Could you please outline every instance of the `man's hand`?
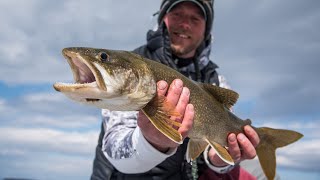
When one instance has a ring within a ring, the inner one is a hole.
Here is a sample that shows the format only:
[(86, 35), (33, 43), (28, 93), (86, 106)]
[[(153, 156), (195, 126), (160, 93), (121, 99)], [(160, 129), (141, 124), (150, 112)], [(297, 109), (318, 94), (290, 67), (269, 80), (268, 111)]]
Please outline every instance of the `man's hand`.
[[(183, 82), (179, 79), (175, 79), (170, 85), (169, 90), (167, 82), (163, 81), (159, 81), (157, 84), (157, 95), (166, 96), (166, 100), (171, 104), (175, 106), (175, 111), (182, 115), (181, 120), (171, 116), (171, 119), (179, 121), (182, 125), (177, 129), (180, 134), (181, 132), (183, 139), (187, 137), (188, 133), (191, 129), (193, 124), (194, 112), (194, 108), (192, 104), (189, 104), (189, 99), (190, 93), (189, 88), (183, 87)], [(175, 148), (180, 145), (172, 141), (165, 136), (159, 131), (158, 131), (144, 114), (141, 110), (138, 118), (138, 125), (147, 141), (157, 149), (162, 152), (167, 152), (171, 148)]]
[[(255, 131), (251, 126), (248, 125), (244, 127), (244, 129), (245, 135), (241, 133), (236, 136), (233, 132), (228, 137), (228, 151), (231, 156), (236, 163), (246, 159), (252, 159), (256, 156), (256, 152), (255, 147), (259, 144), (260, 140), (258, 135)], [(208, 154), (210, 160), (212, 164), (218, 167), (226, 166), (227, 164), (219, 158), (214, 149), (211, 149)]]

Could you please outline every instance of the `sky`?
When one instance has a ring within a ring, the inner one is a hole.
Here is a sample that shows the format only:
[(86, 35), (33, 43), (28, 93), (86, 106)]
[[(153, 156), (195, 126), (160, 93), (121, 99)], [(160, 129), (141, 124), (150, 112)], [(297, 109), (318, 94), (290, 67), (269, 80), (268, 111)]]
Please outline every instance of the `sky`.
[[(61, 54), (63, 47), (80, 46), (114, 49), (131, 50), (145, 43), (147, 31), (155, 27), (157, 19), (151, 15), (159, 9), (161, 0), (118, 1), (104, 0), (58, 0), (54, 1), (44, 0), (0, 0), (0, 168), (0, 179), (8, 177), (55, 180), (61, 179), (80, 180), (89, 179), (92, 171), (92, 163), (101, 123), (101, 114), (99, 109), (85, 106), (72, 102), (64, 96), (53, 90), (52, 84), (56, 82), (73, 82), (72, 74), (68, 64)], [(305, 135), (299, 142), (277, 150), (277, 172), (284, 179), (292, 180), (305, 178), (312, 180), (320, 179), (320, 113), (319, 109), (320, 101), (320, 68), (320, 0), (262, 0), (258, 1), (246, 0), (216, 0), (214, 24), (212, 32), (214, 37), (211, 58), (219, 67), (218, 72), (225, 76), (232, 89), (241, 95), (234, 109), (236, 114), (243, 118), (250, 118), (257, 127), (264, 126), (297, 130)]]

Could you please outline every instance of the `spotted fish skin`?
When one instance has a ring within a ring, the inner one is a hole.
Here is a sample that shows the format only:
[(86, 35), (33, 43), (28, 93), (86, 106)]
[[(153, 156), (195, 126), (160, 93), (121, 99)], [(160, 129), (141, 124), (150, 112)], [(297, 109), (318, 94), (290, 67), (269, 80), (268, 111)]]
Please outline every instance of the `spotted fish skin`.
[[(234, 164), (234, 161), (226, 149), (227, 143), (227, 136), (231, 133), (244, 133), (243, 129), (245, 125), (252, 125), (250, 120), (243, 120), (231, 112), (230, 109), (236, 102), (239, 96), (236, 92), (209, 84), (200, 83), (193, 81), (169, 67), (131, 52), (126, 51), (90, 48), (78, 47), (64, 48), (63, 53), (71, 68), (76, 82), (75, 84), (58, 83), (54, 84), (54, 88), (68, 97), (76, 101), (100, 108), (121, 111), (138, 110), (142, 110), (157, 129), (174, 142), (182, 144), (182, 135), (172, 126), (179, 126), (180, 124), (170, 119), (171, 116), (177, 116), (173, 106), (168, 103), (164, 97), (156, 96), (156, 82), (160, 80), (164, 80), (170, 83), (175, 79), (181, 79), (183, 83), (190, 91), (190, 103), (194, 105), (195, 113), (194, 122), (192, 130), (188, 135), (190, 139), (187, 151), (187, 158), (191, 160), (197, 158), (204, 149), (209, 145), (215, 150), (221, 159), (230, 164)], [(289, 130), (275, 129), (266, 127), (258, 128), (254, 127), (260, 138), (260, 143), (256, 149), (262, 168), (266, 176), (270, 180), (274, 178), (276, 169), (276, 160), (275, 151), (278, 147), (282, 147), (290, 144), (300, 139), (303, 135), (297, 132)]]

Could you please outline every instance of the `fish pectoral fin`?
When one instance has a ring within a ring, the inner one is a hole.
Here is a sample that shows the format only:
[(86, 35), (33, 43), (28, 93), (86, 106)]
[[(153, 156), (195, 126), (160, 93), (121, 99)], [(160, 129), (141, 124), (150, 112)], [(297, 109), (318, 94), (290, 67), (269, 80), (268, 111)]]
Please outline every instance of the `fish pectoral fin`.
[(175, 111), (175, 107), (166, 101), (164, 96), (158, 97), (160, 96), (156, 96), (153, 100), (148, 103), (142, 110), (146, 116), (147, 116), (150, 121), (160, 132), (173, 141), (179, 144), (183, 143), (182, 139), (183, 139), (181, 134), (174, 128), (172, 127), (180, 127), (181, 123), (178, 122), (169, 118), (173, 116), (177, 118), (181, 118), (181, 114)]
[(209, 93), (217, 100), (221, 103), (227, 108), (230, 109), (237, 101), (239, 97), (239, 94), (236, 92), (229, 89), (218, 87), (220, 86), (211, 85), (213, 84), (200, 83), (200, 86), (206, 90)]
[(233, 159), (229, 153), (226, 148), (225, 148), (221, 145), (213, 141), (211, 142), (209, 141), (210, 146), (214, 149), (219, 157), (225, 162), (231, 165), (234, 165), (235, 164)]
[(187, 158), (186, 158), (188, 162), (189, 162), (196, 159), (205, 149), (208, 145), (208, 142), (207, 142), (203, 140), (198, 140), (190, 139), (188, 143), (187, 152), (186, 154)]
[(182, 115), (178, 112), (175, 110), (175, 106), (174, 106), (166, 100), (165, 96), (156, 96), (154, 103), (158, 108), (157, 113), (157, 115), (161, 117), (168, 123), (177, 127), (180, 127), (181, 125), (182, 124), (174, 120), (170, 119), (170, 117), (174, 117), (176, 119), (181, 119), (182, 117)]

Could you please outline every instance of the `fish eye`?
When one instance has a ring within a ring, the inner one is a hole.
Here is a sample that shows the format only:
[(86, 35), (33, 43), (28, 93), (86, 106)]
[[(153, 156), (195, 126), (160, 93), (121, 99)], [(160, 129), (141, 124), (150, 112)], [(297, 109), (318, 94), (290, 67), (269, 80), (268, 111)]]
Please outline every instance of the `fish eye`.
[(109, 55), (107, 53), (103, 52), (101, 52), (100, 55), (100, 60), (103, 62), (107, 62), (109, 59)]

